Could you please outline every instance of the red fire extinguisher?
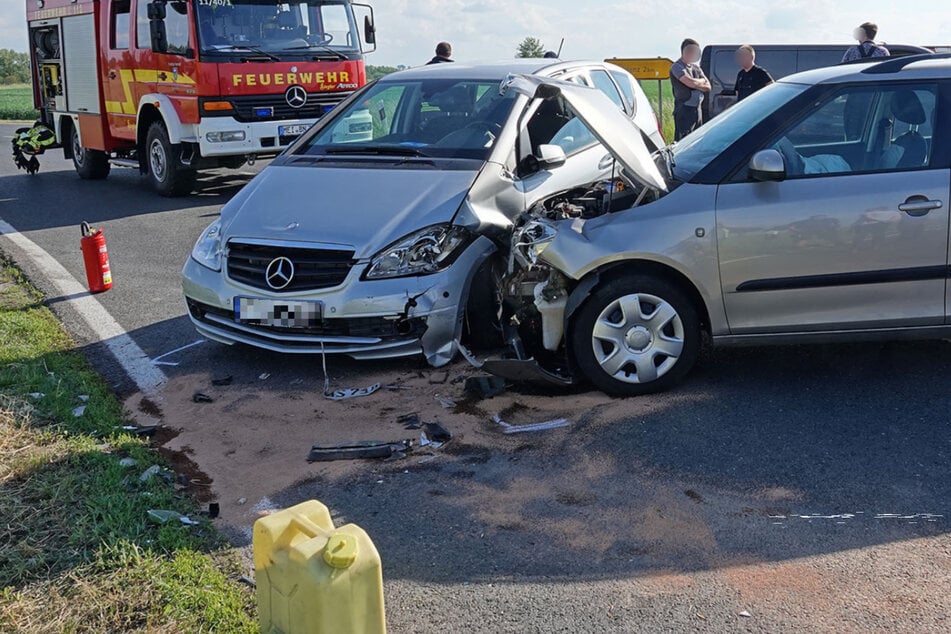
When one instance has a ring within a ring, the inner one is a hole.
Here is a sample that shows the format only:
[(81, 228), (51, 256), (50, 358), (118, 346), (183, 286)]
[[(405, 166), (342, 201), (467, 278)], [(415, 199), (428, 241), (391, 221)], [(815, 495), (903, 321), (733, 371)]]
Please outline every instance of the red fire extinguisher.
[(102, 229), (92, 231), (88, 222), (82, 222), (81, 227), (81, 245), (88, 287), (92, 293), (104, 292), (112, 287), (112, 278), (105, 240)]

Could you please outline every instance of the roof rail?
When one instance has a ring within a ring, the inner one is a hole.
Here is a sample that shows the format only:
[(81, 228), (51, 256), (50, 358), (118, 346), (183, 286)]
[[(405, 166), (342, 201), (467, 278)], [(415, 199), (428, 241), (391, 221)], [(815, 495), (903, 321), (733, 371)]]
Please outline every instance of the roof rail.
[(886, 60), (864, 69), (860, 72), (864, 74), (887, 74), (896, 73), (900, 71), (910, 64), (921, 61), (930, 60), (951, 59), (951, 54), (946, 53), (940, 54), (929, 54), (913, 55), (890, 58)]

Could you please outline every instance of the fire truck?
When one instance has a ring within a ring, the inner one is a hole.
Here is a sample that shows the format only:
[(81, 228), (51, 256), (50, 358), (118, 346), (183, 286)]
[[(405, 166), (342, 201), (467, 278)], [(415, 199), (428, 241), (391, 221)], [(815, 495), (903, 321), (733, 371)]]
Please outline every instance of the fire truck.
[[(57, 142), (83, 179), (106, 179), (112, 165), (137, 168), (157, 192), (168, 197), (193, 191), (198, 170), (216, 167), (237, 168), (249, 161), (278, 154), (324, 114), (367, 82), (363, 55), (375, 49), (376, 34), (371, 6), (343, 0), (26, 0), (35, 102), (42, 123), (55, 133)], [(352, 116), (349, 131), (356, 140), (373, 131), (368, 110)], [(357, 17), (362, 17), (362, 39)]]

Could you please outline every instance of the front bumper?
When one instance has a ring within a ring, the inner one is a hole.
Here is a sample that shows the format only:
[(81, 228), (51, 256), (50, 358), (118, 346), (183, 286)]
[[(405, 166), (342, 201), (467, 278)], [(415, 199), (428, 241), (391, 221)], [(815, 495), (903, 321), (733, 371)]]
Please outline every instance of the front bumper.
[[(496, 250), (495, 244), (485, 237), (478, 237), (447, 270), (433, 275), (382, 280), (366, 281), (359, 279), (367, 265), (363, 263), (354, 265), (344, 283), (334, 288), (294, 293), (273, 293), (241, 284), (228, 278), (225, 266), (220, 273), (207, 269), (190, 258), (183, 269), (183, 288), (190, 319), (200, 334), (210, 339), (228, 344), (240, 343), (284, 353), (327, 353), (344, 354), (356, 359), (377, 359), (424, 355), (430, 364), (437, 367), (447, 364), (455, 355), (472, 278), (484, 260)], [(305, 329), (276, 328), (235, 322), (233, 306), (235, 297), (254, 297), (274, 299), (316, 300), (323, 303), (323, 317), (319, 325)]]
[[(201, 156), (208, 157), (266, 154), (277, 154), (291, 144), (301, 133), (281, 135), (281, 127), (302, 126), (309, 128), (318, 119), (298, 119), (249, 122), (241, 122), (232, 117), (205, 117), (197, 124), (195, 132)], [(244, 140), (226, 141), (211, 141), (208, 134), (237, 133), (244, 132)]]

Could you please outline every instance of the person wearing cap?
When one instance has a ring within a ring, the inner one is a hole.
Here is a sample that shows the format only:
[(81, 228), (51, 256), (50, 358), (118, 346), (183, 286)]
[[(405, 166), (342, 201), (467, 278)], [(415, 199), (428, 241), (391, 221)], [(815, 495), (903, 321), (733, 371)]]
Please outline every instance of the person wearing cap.
[(451, 60), (452, 52), (452, 46), (447, 42), (441, 42), (437, 44), (435, 51), (435, 56), (426, 64), (429, 65), (443, 63), (451, 63), (455, 60)]
[(701, 123), (701, 112), (700, 107), (705, 94), (710, 92), (710, 83), (697, 63), (700, 59), (701, 53), (699, 43), (695, 40), (688, 38), (681, 43), (681, 57), (670, 67), (670, 78), (674, 99), (675, 141), (678, 141), (698, 127)]
[(736, 78), (735, 89), (738, 102), (770, 84), (774, 81), (770, 74), (763, 68), (755, 64), (755, 49), (750, 45), (746, 44), (739, 47), (735, 53), (735, 60), (741, 68)]
[(848, 62), (863, 59), (886, 57), (890, 56), (888, 49), (883, 46), (875, 44), (874, 39), (877, 35), (878, 31), (878, 26), (870, 21), (862, 24), (854, 30), (853, 37), (860, 43), (849, 48), (845, 53), (841, 62)]

